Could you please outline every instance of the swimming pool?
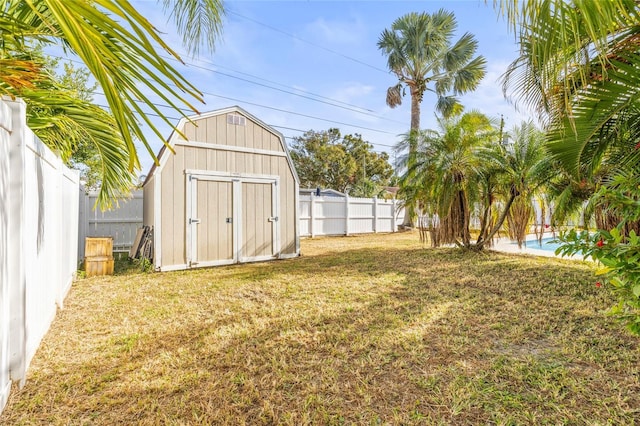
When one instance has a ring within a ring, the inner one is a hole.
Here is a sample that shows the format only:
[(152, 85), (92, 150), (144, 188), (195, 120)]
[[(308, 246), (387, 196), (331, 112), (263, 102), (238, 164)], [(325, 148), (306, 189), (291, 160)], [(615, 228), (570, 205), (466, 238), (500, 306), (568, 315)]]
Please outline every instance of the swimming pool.
[[(551, 252), (555, 252), (556, 249), (561, 246), (562, 243), (558, 242), (554, 242), (555, 237), (544, 237), (540, 242), (537, 240), (529, 240), (523, 243), (523, 247), (534, 249), (547, 251)], [(518, 246), (517, 245), (516, 241), (510, 244)]]

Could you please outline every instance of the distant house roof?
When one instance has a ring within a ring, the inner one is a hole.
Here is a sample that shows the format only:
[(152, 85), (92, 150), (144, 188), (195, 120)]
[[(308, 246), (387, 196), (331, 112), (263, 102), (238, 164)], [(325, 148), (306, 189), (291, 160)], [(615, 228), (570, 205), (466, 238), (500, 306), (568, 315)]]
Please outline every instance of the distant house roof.
[(336, 190), (332, 189), (319, 189), (321, 188), (309, 189), (302, 188), (299, 190), (299, 194), (309, 196), (311, 195), (322, 196), (345, 197), (345, 194)]
[(395, 196), (399, 190), (401, 188), (397, 186), (389, 186), (384, 188), (385, 191)]

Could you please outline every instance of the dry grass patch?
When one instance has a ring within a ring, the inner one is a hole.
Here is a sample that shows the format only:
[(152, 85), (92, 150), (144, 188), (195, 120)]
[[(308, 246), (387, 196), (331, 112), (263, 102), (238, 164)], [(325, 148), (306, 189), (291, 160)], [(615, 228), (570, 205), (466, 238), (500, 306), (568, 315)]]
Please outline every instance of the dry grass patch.
[(595, 289), (591, 267), (582, 263), (490, 253), (476, 254), (450, 249), (423, 249), (414, 234), (403, 234), (304, 240), (302, 259), (161, 274), (129, 273), (114, 277), (85, 279), (77, 282), (33, 362), (25, 389), (14, 389), (0, 424), (282, 424), (286, 425), (349, 424), (630, 424), (640, 420), (640, 353), (637, 341), (602, 313), (612, 302), (604, 290)]

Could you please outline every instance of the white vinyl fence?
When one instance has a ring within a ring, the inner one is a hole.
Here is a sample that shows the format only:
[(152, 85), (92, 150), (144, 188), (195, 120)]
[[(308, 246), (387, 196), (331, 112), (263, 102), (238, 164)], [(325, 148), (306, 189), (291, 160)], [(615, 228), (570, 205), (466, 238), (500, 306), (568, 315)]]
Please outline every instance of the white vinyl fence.
[(12, 380), (24, 383), (27, 370), (31, 360), (71, 285), (76, 269), (79, 173), (65, 167), (60, 159), (39, 141), (26, 125), (26, 106), (23, 101), (1, 98), (0, 103), (0, 349), (0, 412), (6, 403)]
[(78, 261), (83, 260), (85, 253), (85, 237), (102, 237), (109, 236), (113, 237), (113, 251), (128, 251), (133, 244), (137, 231), (143, 224), (143, 194), (141, 190), (132, 192), (130, 199), (119, 200), (117, 207), (104, 212), (94, 206), (98, 197), (96, 192), (85, 193), (81, 188), (80, 193), (80, 213), (78, 237)]
[(382, 232), (395, 232), (403, 220), (403, 209), (398, 209), (399, 203), (395, 200), (388, 200), (373, 198), (363, 198), (320, 196), (310, 195), (312, 196), (300, 196), (300, 236), (316, 236), (345, 235)]

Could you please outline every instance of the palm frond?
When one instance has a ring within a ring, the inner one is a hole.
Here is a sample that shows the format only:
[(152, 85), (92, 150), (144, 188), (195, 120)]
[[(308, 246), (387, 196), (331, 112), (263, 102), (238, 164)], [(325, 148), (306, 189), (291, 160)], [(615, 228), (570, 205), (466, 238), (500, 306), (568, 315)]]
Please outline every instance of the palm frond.
[(398, 83), (397, 85), (389, 87), (387, 91), (386, 102), (389, 107), (394, 108), (402, 104), (402, 84)]
[(191, 53), (198, 54), (200, 47), (204, 44), (210, 52), (214, 50), (216, 41), (221, 31), (222, 17), (224, 13), (223, 4), (221, 0), (183, 0), (179, 1), (171, 0), (162, 0), (164, 10), (169, 12), (183, 38), (183, 44)]
[(472, 60), (460, 68), (453, 74), (454, 78), (453, 91), (457, 94), (463, 94), (475, 90), (479, 85), (486, 73), (486, 59), (481, 56)]
[(24, 32), (13, 36), (13, 42), (23, 42), (23, 48), (28, 49), (27, 43), (35, 36), (44, 37), (50, 42), (59, 42), (78, 55), (98, 82), (113, 113), (124, 143), (124, 148), (129, 156), (129, 170), (139, 167), (134, 139), (139, 139), (156, 158), (142, 129), (142, 122), (162, 139), (162, 135), (147, 114), (137, 115), (142, 109), (135, 103), (142, 99), (148, 107), (173, 128), (173, 123), (151, 101), (148, 93), (152, 93), (182, 115), (182, 105), (198, 112), (187, 98), (202, 100), (198, 90), (165, 60), (161, 57), (154, 44), (174, 57), (179, 58), (162, 40), (155, 28), (125, 0), (108, 0), (61, 2), (57, 0), (39, 0), (30, 2), (10, 1), (2, 19), (19, 23)]
[[(556, 123), (550, 133), (550, 150), (569, 170), (577, 174), (580, 169), (580, 165), (593, 141), (597, 139), (598, 135), (607, 131), (607, 127), (616, 128), (610, 123), (627, 110), (637, 104), (640, 94), (640, 75), (637, 71), (635, 65), (614, 61), (615, 70), (609, 71), (609, 79), (599, 84), (592, 85), (581, 90), (579, 99), (572, 108), (574, 114), (570, 117), (566, 117)], [(640, 55), (635, 60), (640, 60)]]
[(453, 46), (446, 51), (442, 61), (444, 70), (448, 72), (454, 72), (464, 66), (473, 59), (473, 57), (477, 51), (478, 43), (474, 36), (469, 33), (465, 33)]
[(460, 114), (464, 109), (458, 98), (454, 96), (438, 96), (435, 109), (445, 117), (452, 117)]

